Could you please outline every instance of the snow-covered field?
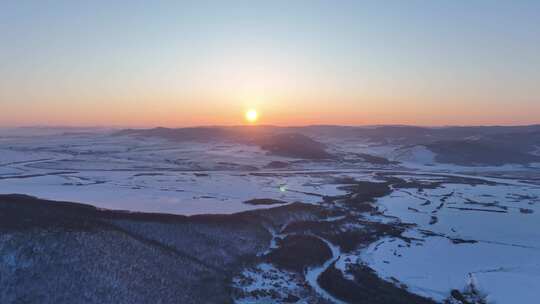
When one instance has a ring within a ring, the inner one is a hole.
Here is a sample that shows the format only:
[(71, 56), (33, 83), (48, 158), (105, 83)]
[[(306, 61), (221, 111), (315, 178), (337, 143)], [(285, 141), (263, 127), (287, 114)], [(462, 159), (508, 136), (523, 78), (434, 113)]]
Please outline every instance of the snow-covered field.
[[(65, 136), (17, 137), (0, 141), (0, 194), (22, 193), (48, 199), (87, 203), (104, 208), (138, 211), (171, 213), (188, 215), (210, 213), (230, 213), (271, 206), (245, 204), (244, 201), (256, 198), (275, 199), (291, 203), (297, 201), (316, 203), (322, 195), (337, 195), (345, 192), (338, 190), (339, 184), (330, 184), (329, 175), (306, 170), (305, 165), (297, 165), (288, 170), (266, 169), (266, 165), (273, 161), (295, 162), (291, 159), (267, 155), (257, 147), (236, 144), (187, 142), (183, 143), (173, 143), (162, 140), (96, 135), (80, 136)], [(369, 178), (370, 174), (357, 173), (352, 176)]]
[[(347, 263), (365, 263), (376, 271), (382, 278), (407, 285), (410, 291), (440, 301), (447, 299), (452, 289), (462, 290), (472, 282), (486, 296), (489, 303), (536, 303), (540, 288), (540, 186), (531, 176), (538, 176), (537, 169), (508, 166), (492, 168), (474, 168), (437, 164), (432, 153), (419, 147), (406, 151), (387, 146), (371, 146), (361, 141), (330, 149), (383, 156), (400, 161), (401, 165), (375, 166), (371, 164), (310, 161), (270, 155), (256, 146), (231, 143), (172, 142), (161, 139), (110, 135), (106, 133), (56, 134), (47, 133), (38, 135), (13, 134), (7, 136), (0, 137), (0, 194), (20, 193), (47, 199), (87, 203), (103, 208), (188, 215), (216, 213), (230, 213), (277, 206), (244, 203), (253, 199), (272, 199), (288, 203), (299, 202), (319, 204), (327, 197), (348, 194), (341, 186), (352, 180), (361, 181), (380, 180), (379, 173), (385, 173), (412, 183), (442, 183), (439, 187), (415, 187), (394, 189), (390, 195), (378, 199), (376, 204), (383, 215), (373, 216), (371, 220), (415, 224), (403, 235), (409, 238), (385, 238), (359, 250), (355, 255), (341, 253), (338, 247), (331, 246), (333, 257), (321, 268), (310, 269), (307, 278), (314, 291), (330, 301), (334, 298), (318, 286), (317, 276), (334, 261), (347, 279)], [(271, 265), (264, 264), (243, 274), (251, 281), (243, 284), (249, 288), (270, 288), (273, 279), (292, 282), (291, 288), (297, 288), (304, 283), (292, 274), (278, 271)], [(475, 177), (486, 184), (446, 183), (447, 176), (460, 177)], [(285, 169), (268, 166), (273, 162), (287, 163)]]
[(441, 300), (448, 296), (448, 291), (452, 289), (462, 290), (472, 279), (478, 289), (486, 295), (489, 303), (535, 303), (536, 299), (531, 298), (531, 294), (540, 289), (540, 231), (538, 226), (540, 222), (540, 187), (532, 186), (498, 185), (467, 185), (445, 184), (443, 188), (418, 190), (419, 189), (396, 190), (393, 194), (378, 200), (377, 204), (383, 210), (385, 215), (394, 216), (405, 222), (418, 225), (405, 233), (413, 240), (408, 242), (401, 239), (387, 238), (373, 244), (361, 253), (362, 260), (377, 271), (382, 277), (396, 279), (405, 284), (416, 293)]

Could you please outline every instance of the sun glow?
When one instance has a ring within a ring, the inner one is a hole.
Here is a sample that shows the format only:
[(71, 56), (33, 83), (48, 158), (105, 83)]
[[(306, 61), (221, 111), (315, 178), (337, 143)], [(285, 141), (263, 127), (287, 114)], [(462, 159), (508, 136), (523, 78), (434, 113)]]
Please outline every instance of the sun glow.
[(246, 121), (248, 121), (250, 123), (255, 123), (258, 119), (258, 114), (256, 110), (252, 109), (249, 109), (251, 110), (246, 111), (245, 116)]

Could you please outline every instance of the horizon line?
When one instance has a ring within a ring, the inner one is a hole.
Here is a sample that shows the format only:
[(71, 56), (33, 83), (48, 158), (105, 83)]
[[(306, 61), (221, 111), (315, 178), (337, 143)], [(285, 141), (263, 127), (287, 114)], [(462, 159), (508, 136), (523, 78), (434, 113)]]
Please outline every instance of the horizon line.
[(295, 125), (256, 124), (214, 125), (197, 125), (175, 126), (167, 126), (159, 125), (145, 126), (123, 125), (39, 125), (0, 126), (0, 129), (155, 129), (159, 128), (170, 129), (208, 128), (232, 128), (251, 127), (294, 128), (325, 127), (365, 128), (384, 127), (407, 127), (430, 128), (441, 128), (464, 127), (529, 127), (540, 126), (540, 122), (536, 123), (526, 124), (458, 124), (436, 125), (395, 124), (360, 124), (352, 125), (342, 124), (317, 124)]

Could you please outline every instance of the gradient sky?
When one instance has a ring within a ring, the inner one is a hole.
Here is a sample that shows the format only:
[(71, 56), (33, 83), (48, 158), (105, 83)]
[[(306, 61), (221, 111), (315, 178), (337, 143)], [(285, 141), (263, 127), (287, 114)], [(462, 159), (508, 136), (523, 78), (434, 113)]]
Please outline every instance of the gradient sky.
[(242, 124), (246, 108), (257, 108), (261, 117), (260, 123), (281, 125), (330, 124), (362, 125), (369, 124), (459, 125), (540, 123), (540, 1), (437, 1), (299, 1), (92, 1), (0, 0), (0, 126), (43, 125), (158, 126), (231, 125)]

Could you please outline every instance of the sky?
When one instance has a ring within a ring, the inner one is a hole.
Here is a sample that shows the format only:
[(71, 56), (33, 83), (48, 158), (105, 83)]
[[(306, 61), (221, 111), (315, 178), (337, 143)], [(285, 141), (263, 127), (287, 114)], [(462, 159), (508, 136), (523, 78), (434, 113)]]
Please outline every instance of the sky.
[(150, 1), (0, 0), (0, 126), (52, 125), (57, 126), (88, 126), (173, 127), (211, 125), (242, 125), (246, 110), (256, 109), (261, 124), (286, 125), (328, 124), (351, 125), (396, 124), (425, 125), (504, 125), (540, 123), (540, 1), (455, 0), (403, 1), (290, 0), (286, 1)]

